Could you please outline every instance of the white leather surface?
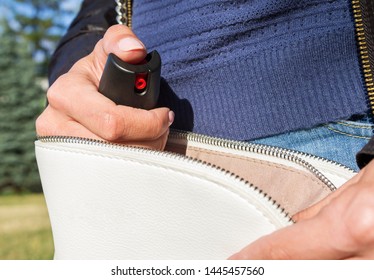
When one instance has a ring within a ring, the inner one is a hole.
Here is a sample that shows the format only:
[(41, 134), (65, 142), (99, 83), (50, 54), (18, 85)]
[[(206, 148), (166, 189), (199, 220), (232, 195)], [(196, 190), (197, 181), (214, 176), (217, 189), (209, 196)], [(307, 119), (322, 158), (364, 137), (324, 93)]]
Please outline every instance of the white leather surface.
[(133, 150), (102, 148), (88, 145), (43, 143), (36, 141), (36, 152), (39, 169), (51, 221), (55, 246), (55, 259), (225, 259), (251, 242), (261, 236), (290, 223), (269, 201), (240, 181), (222, 172), (210, 167), (171, 157), (137, 152)]

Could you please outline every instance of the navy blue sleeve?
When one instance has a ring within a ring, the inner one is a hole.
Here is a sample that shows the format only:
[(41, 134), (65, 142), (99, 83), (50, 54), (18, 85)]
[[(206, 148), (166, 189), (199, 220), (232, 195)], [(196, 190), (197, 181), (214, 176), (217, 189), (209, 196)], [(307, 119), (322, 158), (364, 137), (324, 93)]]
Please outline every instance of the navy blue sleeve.
[(67, 32), (60, 41), (51, 59), (48, 72), (49, 83), (51, 84), (60, 76), (68, 71), (76, 61), (90, 53), (93, 49), (95, 45), (103, 36), (106, 30), (112, 25), (116, 24), (115, 1), (107, 0), (85, 0), (82, 4), (80, 10), (70, 26)]

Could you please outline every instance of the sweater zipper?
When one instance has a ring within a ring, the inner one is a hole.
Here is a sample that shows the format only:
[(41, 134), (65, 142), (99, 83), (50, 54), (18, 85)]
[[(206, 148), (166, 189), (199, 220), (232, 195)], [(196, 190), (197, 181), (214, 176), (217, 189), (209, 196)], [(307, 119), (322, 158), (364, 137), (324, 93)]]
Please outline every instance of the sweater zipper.
[(117, 4), (116, 9), (117, 15), (116, 19), (119, 24), (122, 24), (128, 26), (130, 29), (132, 26), (132, 0), (115, 0), (116, 4)]
[[(370, 59), (371, 54), (369, 54), (369, 50), (374, 48), (372, 47), (373, 41), (368, 39), (374, 39), (374, 35), (369, 33), (370, 25), (373, 25), (374, 19), (374, 14), (371, 13), (366, 0), (352, 0), (352, 6), (353, 14), (355, 22), (355, 26), (357, 41), (361, 59), (362, 70), (366, 87), (368, 99), (368, 104), (370, 108), (372, 116), (374, 116), (374, 84), (373, 71)], [(374, 25), (370, 28), (374, 30)]]

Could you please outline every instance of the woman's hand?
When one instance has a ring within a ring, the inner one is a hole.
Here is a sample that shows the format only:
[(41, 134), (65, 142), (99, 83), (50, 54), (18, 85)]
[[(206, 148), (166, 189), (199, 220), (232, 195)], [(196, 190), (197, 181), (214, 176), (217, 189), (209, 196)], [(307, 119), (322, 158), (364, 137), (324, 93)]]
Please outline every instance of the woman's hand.
[(374, 160), (362, 170), (354, 177), (338, 190), (319, 203), (297, 214), (293, 217), (296, 222), (296, 224), (290, 226), (263, 237), (248, 246), (241, 251), (232, 256), (230, 259), (374, 259)]
[(92, 53), (75, 63), (68, 73), (63, 75), (48, 89), (47, 96), (49, 104), (36, 121), (36, 131), (39, 136), (53, 135), (58, 136), (73, 136), (104, 140), (113, 142), (122, 143), (156, 149), (163, 149), (166, 143), (170, 125), (174, 119), (174, 113), (167, 108), (157, 108), (150, 111), (117, 105), (113, 102), (98, 92), (99, 82), (109, 53), (113, 53), (123, 60), (129, 63), (139, 63), (146, 57), (146, 50), (144, 46), (128, 27), (116, 25), (108, 29), (103, 38), (96, 45)]

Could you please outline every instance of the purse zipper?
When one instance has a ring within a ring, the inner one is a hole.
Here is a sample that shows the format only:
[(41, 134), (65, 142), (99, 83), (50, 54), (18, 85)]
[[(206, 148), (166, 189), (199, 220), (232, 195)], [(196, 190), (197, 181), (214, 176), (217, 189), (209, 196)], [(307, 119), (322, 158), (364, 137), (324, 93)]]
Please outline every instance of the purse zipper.
[[(272, 157), (292, 162), (306, 169), (311, 173), (332, 191), (337, 189), (326, 176), (315, 167), (307, 161), (307, 159), (316, 160), (327, 163), (345, 171), (353, 172), (352, 170), (338, 163), (315, 156), (306, 154), (299, 152), (271, 146), (222, 139), (194, 133), (175, 130), (171, 130), (169, 136), (169, 141), (176, 141), (185, 140), (208, 145), (218, 148), (228, 148), (232, 150), (239, 151), (249, 152)], [(271, 196), (238, 175), (213, 164), (190, 157), (171, 152), (154, 150), (112, 143), (105, 141), (77, 137), (63, 136), (37, 136), (38, 140), (45, 143), (60, 143), (88, 145), (117, 150), (131, 151), (145, 155), (153, 155), (185, 162), (192, 164), (199, 165), (208, 166), (242, 183), (251, 189), (259, 196), (263, 199), (269, 201), (280, 214), (289, 221), (292, 221), (290, 214), (285, 211)]]
[[(239, 152), (249, 152), (254, 154), (267, 156), (293, 163), (308, 171), (332, 191), (337, 189), (335, 185), (316, 167), (310, 162), (315, 161), (332, 167), (336, 169), (336, 173), (344, 172), (350, 174), (350, 176), (354, 175), (355, 171), (337, 162), (313, 155), (293, 150), (261, 144), (257, 144), (219, 138), (190, 132), (171, 129), (169, 135), (168, 142), (186, 141), (207, 145), (213, 148), (225, 148)], [(190, 157), (167, 151), (161, 151), (124, 145), (105, 141), (78, 137), (64, 136), (37, 136), (37, 139), (43, 142), (62, 143), (85, 144), (120, 149), (129, 149), (143, 151), (157, 155), (166, 155), (181, 159), (188, 159), (193, 162), (197, 162), (205, 164), (227, 173), (228, 171), (218, 166), (210, 164), (209, 162), (203, 161)], [(236, 177), (238, 177), (235, 173), (228, 172)]]
[[(280, 218), (287, 223), (293, 223), (292, 217), (286, 212), (284, 208), (269, 195), (243, 178), (231, 172), (220, 167), (207, 162), (195, 159), (191, 157), (181, 155), (176, 153), (165, 151), (161, 151), (131, 146), (127, 146), (100, 140), (77, 137), (65, 136), (39, 136), (38, 134), (37, 139), (42, 143), (87, 145), (104, 149), (108, 149), (111, 151), (125, 151), (135, 153), (137, 154), (137, 159), (142, 156), (144, 156), (148, 158), (153, 156), (161, 158), (162, 162), (166, 162), (166, 160), (174, 160), (200, 167), (199, 170), (208, 167), (212, 168), (225, 176), (229, 176), (229, 179), (234, 180), (242, 184), (244, 188), (249, 188), (253, 192), (260, 202), (264, 202), (267, 207), (271, 206), (271, 212), (276, 211)], [(175, 136), (177, 138), (183, 137), (184, 133), (177, 131), (171, 133), (171, 137)], [(195, 135), (191, 137), (198, 137), (201, 135)], [(201, 140), (205, 139), (203, 136)]]
[[(320, 169), (327, 170), (327, 173), (331, 173), (339, 176), (346, 175), (344, 179), (347, 180), (351, 178), (355, 173), (355, 171), (348, 167), (340, 163), (317, 156), (293, 150), (272, 146), (247, 142), (224, 139), (190, 132), (177, 130), (171, 130), (169, 136), (169, 142), (180, 141), (187, 141), (191, 144), (195, 143), (204, 145), (208, 145), (207, 149), (217, 148), (230, 149), (230, 152), (234, 150), (238, 152), (251, 153), (267, 156), (288, 162), (291, 162), (312, 174), (332, 191), (334, 191), (338, 188), (332, 183)], [(317, 162), (319, 167), (315, 167)]]
[(362, 70), (368, 97), (368, 101), (372, 116), (374, 116), (374, 87), (373, 70), (370, 63), (368, 45), (372, 43), (368, 38), (368, 34), (365, 33), (365, 25), (373, 20), (374, 15), (369, 13), (363, 13), (362, 10), (366, 8), (366, 2), (358, 0), (352, 0), (352, 7), (355, 24), (356, 35), (361, 59)]

